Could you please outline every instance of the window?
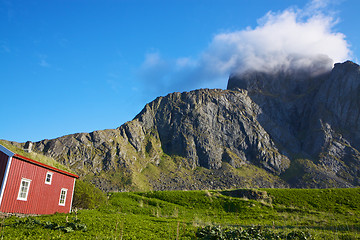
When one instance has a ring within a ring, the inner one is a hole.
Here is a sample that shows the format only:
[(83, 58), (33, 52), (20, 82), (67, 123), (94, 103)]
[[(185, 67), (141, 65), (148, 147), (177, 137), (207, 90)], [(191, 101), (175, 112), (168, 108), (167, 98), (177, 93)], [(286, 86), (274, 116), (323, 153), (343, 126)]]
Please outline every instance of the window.
[(52, 179), (52, 177), (53, 173), (51, 172), (47, 172), (45, 182), (45, 184), (51, 185)]
[(20, 200), (27, 201), (28, 194), (30, 186), (31, 180), (27, 179), (24, 179), (24, 177), (21, 181), (20, 187), (18, 195), (18, 198), (16, 199)]
[(60, 195), (59, 204), (61, 206), (65, 206), (67, 191), (67, 189), (63, 188), (62, 187)]

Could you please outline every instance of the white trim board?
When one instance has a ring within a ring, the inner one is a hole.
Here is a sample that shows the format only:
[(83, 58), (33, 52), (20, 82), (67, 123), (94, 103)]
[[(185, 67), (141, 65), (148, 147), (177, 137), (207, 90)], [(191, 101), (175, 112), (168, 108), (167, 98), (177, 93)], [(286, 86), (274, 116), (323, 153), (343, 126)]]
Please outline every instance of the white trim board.
[(10, 157), (12, 157), (16, 154), (6, 148), (0, 144), (0, 151), (4, 152), (4, 153)]
[(3, 179), (3, 181), (1, 186), (0, 199), (0, 208), (1, 206), (3, 197), (5, 188), (7, 183), (8, 176), (10, 169), (10, 168), (12, 161), (12, 157), (13, 156), (9, 157), (7, 163), (5, 173)]

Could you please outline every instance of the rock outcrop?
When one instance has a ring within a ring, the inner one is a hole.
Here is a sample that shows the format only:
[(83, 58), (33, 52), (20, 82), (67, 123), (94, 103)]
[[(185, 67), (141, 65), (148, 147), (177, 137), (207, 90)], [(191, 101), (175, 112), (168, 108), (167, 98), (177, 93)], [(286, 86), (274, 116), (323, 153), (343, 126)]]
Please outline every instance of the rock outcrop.
[(257, 120), (257, 116), (261, 114), (261, 110), (249, 97), (246, 90), (240, 91), (209, 90), (204, 89), (190, 92), (171, 94), (163, 98), (159, 98), (147, 105), (141, 113), (135, 118), (143, 127), (145, 133), (153, 131), (158, 133), (162, 148), (166, 154), (180, 156), (186, 159), (187, 163), (191, 168), (202, 167), (209, 169), (220, 169), (223, 162), (227, 162), (236, 169), (244, 164), (251, 163), (266, 169), (271, 173), (278, 174), (285, 170), (289, 165), (289, 159), (279, 152), (275, 144)]

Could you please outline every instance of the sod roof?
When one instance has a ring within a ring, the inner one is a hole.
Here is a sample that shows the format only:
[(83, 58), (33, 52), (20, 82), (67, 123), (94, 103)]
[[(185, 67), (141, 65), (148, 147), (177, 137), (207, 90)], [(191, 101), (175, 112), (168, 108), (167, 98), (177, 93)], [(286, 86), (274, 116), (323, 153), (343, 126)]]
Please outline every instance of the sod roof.
[(15, 154), (16, 157), (26, 161), (33, 160), (42, 164), (45, 165), (67, 172), (71, 174), (75, 174), (69, 168), (58, 162), (54, 159), (50, 157), (34, 152), (28, 152), (23, 150), (23, 149), (16, 146), (5, 140), (0, 140), (0, 145), (1, 145)]

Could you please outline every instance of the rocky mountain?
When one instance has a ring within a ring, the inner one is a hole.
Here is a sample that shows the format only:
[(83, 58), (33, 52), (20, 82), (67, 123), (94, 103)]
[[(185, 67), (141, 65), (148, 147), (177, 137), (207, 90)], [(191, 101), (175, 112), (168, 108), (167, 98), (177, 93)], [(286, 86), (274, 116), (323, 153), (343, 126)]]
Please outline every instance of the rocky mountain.
[(275, 142), (282, 146), (293, 163), (300, 158), (308, 159), (307, 163), (313, 166), (302, 170), (306, 172), (302, 179), (295, 175), (292, 182), (296, 186), (324, 187), (329, 186), (359, 186), (360, 174), (360, 157), (359, 152), (360, 148), (359, 133), (360, 121), (359, 116), (360, 112), (360, 69), (358, 64), (348, 61), (341, 64), (336, 64), (331, 72), (313, 77), (309, 74), (303, 74), (295, 76), (282, 72), (274, 74), (252, 73), (239, 76), (234, 76), (229, 79), (228, 88), (234, 90), (246, 88), (250, 97), (263, 111), (258, 120)]
[[(244, 187), (351, 187), (360, 185), (360, 119), (360, 100), (358, 94), (360, 90), (360, 66), (349, 61), (341, 64), (336, 64), (331, 72), (314, 76), (310, 73), (295, 73), (280, 71), (275, 73), (249, 72), (229, 77), (228, 90), (212, 89), (204, 89), (180, 93), (174, 93), (156, 99), (150, 103), (132, 120), (117, 128), (89, 133), (79, 133), (33, 143), (33, 151), (47, 155), (66, 165), (86, 180), (91, 181), (104, 190), (116, 191), (133, 190), (202, 189)], [(23, 148), (24, 143), (11, 143)]]

